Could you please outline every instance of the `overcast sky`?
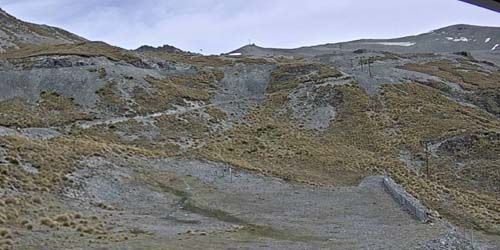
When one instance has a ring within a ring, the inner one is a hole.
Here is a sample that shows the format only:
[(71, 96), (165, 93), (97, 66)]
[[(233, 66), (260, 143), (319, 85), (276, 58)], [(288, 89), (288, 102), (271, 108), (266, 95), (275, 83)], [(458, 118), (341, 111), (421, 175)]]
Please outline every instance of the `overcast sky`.
[(251, 42), (260, 46), (288, 48), (329, 43), (365, 38), (390, 38), (426, 32), (448, 25), (461, 23), (492, 26), (500, 26), (500, 14), (455, 0), (381, 0), (377, 1), (357, 0), (84, 0), (0, 0), (0, 7), (15, 16), (23, 20), (51, 25), (60, 27), (91, 40), (99, 40), (130, 49), (134, 49), (144, 44), (156, 46), (168, 44), (190, 51), (216, 54), (228, 52)]

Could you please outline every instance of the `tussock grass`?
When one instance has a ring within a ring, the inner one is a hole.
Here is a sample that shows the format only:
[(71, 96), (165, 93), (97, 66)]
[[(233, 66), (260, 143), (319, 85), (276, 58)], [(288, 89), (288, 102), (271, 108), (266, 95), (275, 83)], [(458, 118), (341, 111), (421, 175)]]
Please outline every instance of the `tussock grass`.
[(461, 60), (454, 62), (447, 60), (439, 60), (437, 61), (433, 61), (421, 64), (410, 63), (403, 66), (404, 69), (425, 73), (443, 78), (448, 81), (460, 84), (461, 87), (466, 90), (471, 91), (482, 89), (500, 88), (499, 78), (500, 80), (500, 72), (487, 72), (482, 70), (477, 66), (467, 61)]
[(194, 75), (187, 75), (173, 76), (162, 79), (158, 79), (150, 77), (146, 79), (151, 86), (151, 89), (143, 88), (136, 88), (133, 94), (134, 99), (138, 105), (135, 108), (138, 113), (149, 113), (157, 111), (162, 111), (173, 107), (174, 104), (183, 105), (185, 100), (196, 101), (200, 101), (209, 102), (215, 87), (214, 83), (222, 79), (223, 77), (223, 73), (216, 70), (203, 71), (199, 71)]
[(80, 42), (82, 43), (70, 44), (48, 45), (30, 46), (0, 54), (0, 59), (6, 59), (8, 60), (42, 56), (61, 55), (74, 55), (86, 57), (95, 57), (102, 56), (114, 61), (123, 61), (136, 65), (134, 64), (141, 65), (141, 59), (137, 57), (132, 53), (117, 47), (109, 45), (103, 42)]
[[(68, 185), (72, 180), (66, 176), (82, 166), (80, 161), (91, 156), (111, 158), (117, 157), (126, 159), (131, 156), (154, 158), (168, 156), (163, 151), (123, 144), (111, 141), (105, 137), (95, 137), (76, 133), (72, 135), (46, 140), (32, 140), (21, 137), (0, 137), (0, 145), (6, 149), (8, 158), (19, 159), (16, 163), (10, 162), (3, 164), (0, 173), (0, 188), (14, 188), (19, 191), (19, 195), (0, 198), (0, 224), (19, 230), (31, 230), (41, 228), (52, 231), (63, 230), (73, 230), (80, 233), (84, 236), (106, 238), (115, 236), (109, 234), (99, 218), (91, 220), (78, 213), (67, 211), (60, 205), (60, 201), (56, 199), (53, 193), (59, 192), (62, 187)], [(29, 163), (39, 171), (35, 175), (24, 171), (21, 165)]]
[(387, 113), (389, 117), (395, 124), (401, 132), (402, 138), (407, 146), (411, 149), (416, 150), (421, 147), (419, 140), (438, 140), (458, 135), (480, 130), (484, 130), (497, 129), (499, 124), (486, 114), (474, 109), (462, 106), (444, 96), (437, 90), (417, 84), (404, 84), (400, 85), (386, 85), (383, 89), (383, 97)]
[(156, 151), (160, 151), (167, 155), (173, 155), (179, 151), (179, 147), (166, 140), (165, 135), (158, 135), (153, 132), (155, 128), (133, 119), (127, 121), (116, 123), (112, 125), (100, 125), (85, 129), (75, 129), (71, 132), (76, 136), (82, 136), (112, 144), (124, 145), (140, 149)]
[(80, 106), (75, 103), (72, 98), (65, 97), (55, 92), (42, 92), (39, 101), (35, 104), (31, 104), (19, 98), (16, 98), (0, 102), (0, 124), (1, 126), (32, 127), (41, 127), (58, 126), (70, 123), (77, 120), (87, 120), (93, 118), (93, 116), (83, 112)]
[(293, 89), (302, 83), (307, 82), (312, 82), (317, 81), (321, 79), (332, 77), (337, 77), (342, 76), (340, 72), (332, 68), (322, 64), (312, 63), (296, 63), (286, 63), (278, 64), (271, 74), (271, 79), (267, 91), (271, 93), (283, 90), (288, 90)]
[[(466, 60), (458, 60), (456, 63), (448, 60), (440, 60), (421, 64), (417, 64), (413, 63), (407, 64), (401, 68), (424, 73), (439, 77), (447, 81), (459, 84), (462, 88), (468, 92), (460, 94), (463, 98), (483, 108), (487, 111), (495, 115), (500, 115), (500, 71), (483, 71), (478, 65)], [(443, 90), (443, 86), (439, 86), (432, 82), (428, 85)]]
[(226, 162), (246, 169), (277, 176), (290, 180), (320, 185), (349, 185), (357, 183), (362, 176), (365, 166), (371, 167), (375, 162), (375, 156), (370, 152), (345, 144), (334, 141), (323, 140), (313, 133), (302, 130), (298, 127), (292, 125), (288, 119), (275, 116), (272, 112), (286, 102), (286, 97), (279, 93), (270, 94), (264, 104), (246, 117), (250, 120), (250, 125), (242, 125), (230, 130), (227, 134), (233, 140), (227, 141), (212, 141), (198, 153), (207, 158)]
[(97, 107), (102, 110), (109, 112), (113, 114), (122, 114), (128, 111), (127, 104), (126, 100), (119, 95), (117, 88), (117, 84), (114, 82), (109, 82), (95, 93), (98, 95)]
[(65, 175), (70, 173), (78, 166), (81, 159), (90, 156), (104, 156), (111, 157), (115, 156), (140, 155), (147, 157), (155, 157), (165, 155), (163, 152), (108, 141), (104, 138), (76, 134), (72, 136), (61, 137), (43, 141), (35, 140), (19, 137), (0, 137), (0, 144), (6, 148), (10, 157), (23, 159), (23, 163), (29, 163), (38, 169), (38, 174), (34, 175), (27, 173), (17, 165), (9, 164), (0, 172), (0, 186), (6, 186), (13, 185), (25, 190), (41, 191), (54, 189), (68, 181)]
[[(496, 157), (495, 149), (500, 147), (498, 138), (473, 141), (469, 145), (465, 144), (467, 155), (459, 161), (450, 160), (450, 157), (457, 159), (463, 153), (458, 151), (438, 151), (436, 156), (430, 158), (431, 176), (425, 177), (421, 176), (417, 178), (413, 172), (408, 176), (396, 176), (396, 179), (400, 182), (417, 197), (421, 199), (429, 206), (437, 210), (451, 220), (463, 225), (472, 226), (491, 232), (500, 232), (498, 223), (500, 216), (498, 208), (498, 192), (492, 192), (492, 188), (500, 177), (500, 171), (491, 166), (497, 163), (498, 159), (490, 159), (478, 153), (483, 150), (490, 157)], [(394, 124), (398, 132), (395, 138), (393, 148), (398, 149), (402, 148), (409, 149), (414, 155), (425, 154), (421, 141), (439, 142), (449, 138), (486, 133), (497, 134), (500, 130), (500, 123), (487, 114), (476, 109), (462, 106), (442, 95), (439, 91), (432, 88), (416, 84), (404, 84), (402, 85), (386, 85), (383, 89), (383, 99), (385, 107), (385, 113)], [(465, 162), (465, 168), (457, 172), (456, 162)]]

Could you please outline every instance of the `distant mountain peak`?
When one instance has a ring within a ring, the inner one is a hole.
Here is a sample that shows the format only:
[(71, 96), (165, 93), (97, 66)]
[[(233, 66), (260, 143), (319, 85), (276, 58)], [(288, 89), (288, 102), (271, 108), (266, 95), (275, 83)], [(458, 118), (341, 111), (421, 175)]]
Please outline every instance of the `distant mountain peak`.
[(249, 54), (261, 54), (259, 53), (268, 49), (263, 47), (262, 47), (255, 45), (257, 44), (251, 43), (253, 44), (248, 44), (235, 50), (228, 53), (226, 54), (244, 54), (242, 55)]
[(144, 45), (136, 49), (135, 51), (140, 52), (158, 52), (177, 53), (186, 53), (186, 52), (180, 49), (170, 45), (166, 44), (165, 45), (157, 47), (155, 47), (148, 45)]
[(0, 8), (0, 28), (3, 32), (0, 33), (0, 53), (10, 49), (16, 49), (28, 46), (34, 45), (57, 44), (68, 44), (86, 41), (86, 39), (59, 28), (49, 26), (30, 23), (22, 21), (11, 15), (4, 10)]
[(242, 55), (257, 56), (271, 55), (312, 56), (331, 53), (338, 51), (354, 51), (358, 50), (381, 51), (400, 53), (453, 52), (470, 51), (491, 51), (500, 50), (500, 27), (494, 27), (480, 26), (465, 24), (456, 24), (437, 29), (422, 34), (390, 39), (363, 39), (352, 41), (337, 43), (333, 43), (289, 49), (271, 48), (264, 48), (254, 45), (246, 45), (229, 53), (241, 53)]

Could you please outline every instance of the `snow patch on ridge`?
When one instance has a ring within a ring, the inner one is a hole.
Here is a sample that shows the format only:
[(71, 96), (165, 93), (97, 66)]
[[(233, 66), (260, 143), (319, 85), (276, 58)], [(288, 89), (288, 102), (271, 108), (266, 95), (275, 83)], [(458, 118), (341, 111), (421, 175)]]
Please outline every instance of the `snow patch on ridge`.
[(469, 40), (468, 38), (464, 37), (455, 38), (451, 37), (446, 37), (447, 40), (457, 42), (468, 42)]

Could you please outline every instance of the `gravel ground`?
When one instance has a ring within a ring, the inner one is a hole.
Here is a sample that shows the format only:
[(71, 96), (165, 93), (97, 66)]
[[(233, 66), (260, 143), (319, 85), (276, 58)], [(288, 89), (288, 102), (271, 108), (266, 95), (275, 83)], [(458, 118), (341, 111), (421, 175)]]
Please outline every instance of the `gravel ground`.
[[(94, 157), (81, 163), (87, 166), (69, 176), (74, 184), (62, 193), (61, 202), (74, 210), (112, 218), (112, 232), (141, 231), (138, 236), (122, 242), (88, 241), (74, 238), (71, 232), (58, 232), (53, 236), (34, 231), (25, 235), (24, 247), (38, 249), (42, 241), (50, 249), (57, 247), (68, 249), (304, 249), (439, 249), (445, 240), (445, 246), (467, 241), (456, 234), (453, 239), (449, 237), (451, 228), (445, 223), (438, 221), (425, 224), (416, 220), (402, 209), (384, 189), (381, 183), (382, 177), (376, 176), (368, 177), (357, 186), (349, 187), (327, 188), (289, 183), (279, 179), (236, 170), (225, 164), (187, 159), (166, 159), (150, 162), (140, 159), (126, 162), (120, 159), (110, 160)], [(108, 204), (116, 209), (106, 210), (95, 204)], [(48, 243), (46, 239), (60, 239)]]

